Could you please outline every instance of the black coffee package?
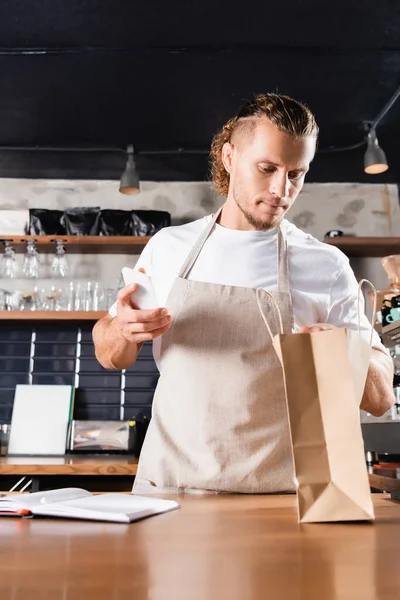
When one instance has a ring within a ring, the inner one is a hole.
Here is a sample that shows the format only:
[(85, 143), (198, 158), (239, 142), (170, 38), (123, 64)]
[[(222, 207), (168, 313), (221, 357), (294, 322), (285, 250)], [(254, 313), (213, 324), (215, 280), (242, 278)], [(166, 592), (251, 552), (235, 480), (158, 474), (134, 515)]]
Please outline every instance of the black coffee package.
[(132, 224), (131, 215), (132, 211), (113, 209), (101, 209), (100, 226), (100, 235), (109, 236), (122, 236), (133, 235), (131, 222)]
[(64, 220), (64, 211), (58, 210), (35, 208), (29, 209), (29, 235), (66, 235)]
[(65, 227), (67, 235), (80, 235), (95, 236), (100, 234), (100, 207), (77, 207), (73, 208), (67, 208), (64, 212), (64, 217)]
[(131, 224), (132, 230), (131, 236), (151, 236), (161, 229), (170, 226), (171, 222), (171, 217), (170, 213), (164, 211), (150, 210), (136, 210), (132, 212)]

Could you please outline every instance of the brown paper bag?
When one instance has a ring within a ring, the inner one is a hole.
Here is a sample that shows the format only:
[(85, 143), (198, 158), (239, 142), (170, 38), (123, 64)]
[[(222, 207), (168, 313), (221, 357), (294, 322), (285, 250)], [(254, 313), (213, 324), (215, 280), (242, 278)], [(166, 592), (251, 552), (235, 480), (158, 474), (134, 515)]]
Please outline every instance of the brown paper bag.
[(359, 407), (364, 389), (372, 348), (362, 339), (357, 331), (334, 328), (330, 330), (307, 334), (292, 333), (276, 335), (273, 339), (274, 346), (282, 364), (297, 487), (298, 512), (299, 522), (321, 522), (371, 520), (374, 515), (365, 459), (359, 412)]

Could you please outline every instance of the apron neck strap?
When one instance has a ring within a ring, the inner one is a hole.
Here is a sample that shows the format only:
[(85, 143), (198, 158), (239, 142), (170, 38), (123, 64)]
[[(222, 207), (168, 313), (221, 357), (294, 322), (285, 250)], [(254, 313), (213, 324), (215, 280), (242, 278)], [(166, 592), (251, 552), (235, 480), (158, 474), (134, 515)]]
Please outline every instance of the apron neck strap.
[(204, 245), (210, 235), (221, 212), (223, 207), (222, 207), (214, 214), (212, 219), (208, 225), (201, 234), (192, 249), (182, 267), (178, 275), (179, 279), (180, 278), (186, 279), (188, 275), (196, 261)]
[[(213, 216), (210, 222), (201, 234), (196, 242), (179, 272), (177, 277), (185, 279), (187, 278), (208, 238), (213, 230), (218, 218), (221, 213), (223, 207), (221, 207)], [(289, 270), (287, 246), (286, 236), (281, 227), (278, 227), (278, 282), (279, 291), (290, 293)]]
[(279, 226), (278, 231), (278, 257), (277, 255), (278, 263), (278, 288), (280, 292), (290, 293), (289, 268), (289, 262), (287, 244), (286, 234), (283, 230), (283, 226)]

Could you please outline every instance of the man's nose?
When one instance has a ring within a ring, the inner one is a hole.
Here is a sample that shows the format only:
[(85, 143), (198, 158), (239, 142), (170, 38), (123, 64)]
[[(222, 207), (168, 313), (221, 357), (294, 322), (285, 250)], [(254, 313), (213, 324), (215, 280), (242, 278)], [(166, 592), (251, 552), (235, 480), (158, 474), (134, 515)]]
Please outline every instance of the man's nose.
[(278, 200), (287, 197), (289, 189), (289, 180), (287, 174), (283, 173), (275, 172), (270, 183), (270, 194)]

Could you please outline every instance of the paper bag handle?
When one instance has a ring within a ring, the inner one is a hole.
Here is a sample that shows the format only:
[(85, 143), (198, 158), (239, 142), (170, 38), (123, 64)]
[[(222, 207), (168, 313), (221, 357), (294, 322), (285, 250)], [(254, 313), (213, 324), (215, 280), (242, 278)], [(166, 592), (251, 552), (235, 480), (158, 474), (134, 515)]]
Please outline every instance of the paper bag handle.
[(374, 285), (367, 279), (361, 279), (358, 285), (357, 307), (358, 325), (358, 332), (360, 335), (361, 322), (360, 324), (361, 319), (360, 310), (360, 299), (362, 287), (364, 283), (369, 284), (372, 289), (374, 296), (373, 308), (372, 323), (370, 341), (370, 346), (372, 346), (373, 335), (374, 325), (376, 319), (377, 305), (377, 291)]
[(284, 333), (283, 328), (283, 324), (281, 312), (278, 305), (276, 300), (272, 294), (262, 288), (256, 288), (256, 297), (258, 305), (259, 310), (271, 338), (272, 340), (274, 337), (272, 331), (265, 315), (262, 308), (260, 298), (262, 293), (269, 296), (273, 303), (277, 313), (279, 322), (280, 330), (281, 335)]

